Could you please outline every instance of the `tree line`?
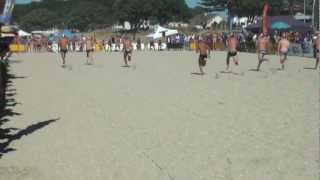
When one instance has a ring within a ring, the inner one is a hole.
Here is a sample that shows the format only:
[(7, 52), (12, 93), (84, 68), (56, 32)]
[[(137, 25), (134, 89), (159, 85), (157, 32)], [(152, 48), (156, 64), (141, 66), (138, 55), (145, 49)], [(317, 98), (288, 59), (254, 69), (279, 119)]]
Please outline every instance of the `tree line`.
[[(267, 1), (259, 0), (200, 0), (198, 7), (192, 9), (187, 6), (185, 0), (89, 0), (42, 0), (42, 2), (36, 2), (25, 5), (16, 5), (13, 14), (14, 23), (18, 24), (20, 27), (29, 31), (34, 30), (53, 28), (60, 28), (77, 29), (81, 31), (85, 31), (108, 27), (116, 23), (122, 24), (125, 21), (129, 21), (133, 30), (137, 30), (140, 26), (143, 20), (151, 20), (157, 23), (163, 24), (170, 21), (183, 21), (187, 22), (191, 17), (201, 13), (223, 8), (227, 8), (231, 15), (236, 15), (240, 16), (253, 17), (261, 14), (262, 6)], [(303, 4), (304, 0), (267, 0), (271, 6), (270, 15), (293, 15), (293, 8), (295, 4)], [(312, 8), (312, 0), (306, 0), (307, 14), (311, 14)]]
[(44, 0), (41, 2), (35, 2), (25, 5), (16, 5), (13, 14), (13, 21), (20, 26), (20, 27), (29, 31), (34, 30), (53, 28), (60, 28), (77, 29), (81, 31), (86, 31), (95, 29), (108, 27), (116, 23), (123, 23), (124, 21), (128, 21), (132, 24), (132, 28), (137, 28), (142, 21), (151, 19), (160, 23), (165, 23), (171, 21), (187, 21), (191, 16), (190, 10), (184, 0), (89, 0)]
[(313, 0), (257, 0), (201, 0), (199, 4), (202, 7), (208, 11), (210, 11), (217, 8), (227, 8), (232, 16), (233, 15), (234, 15), (250, 17), (254, 16), (261, 15), (262, 8), (265, 3), (269, 3), (270, 7), (270, 15), (295, 15), (296, 9), (297, 7), (301, 7), (302, 5), (302, 9), (305, 1), (306, 3), (306, 14), (312, 15), (312, 10)]

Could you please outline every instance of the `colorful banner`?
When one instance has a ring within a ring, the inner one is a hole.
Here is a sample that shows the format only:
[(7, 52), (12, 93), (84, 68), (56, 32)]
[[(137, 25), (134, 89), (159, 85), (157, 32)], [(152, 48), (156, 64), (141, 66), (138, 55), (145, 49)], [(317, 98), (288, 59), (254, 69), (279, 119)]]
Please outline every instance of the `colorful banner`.
[(8, 25), (9, 24), (10, 24), (15, 3), (15, 0), (1, 0), (0, 3), (0, 7), (2, 7), (4, 8), (1, 8), (2, 12), (2, 14), (0, 10), (1, 15), (0, 16), (0, 23)]
[(267, 3), (264, 5), (262, 17), (262, 23), (263, 21), (262, 26), (262, 31), (264, 34), (268, 34), (269, 26), (269, 18), (268, 14), (269, 8), (269, 4)]

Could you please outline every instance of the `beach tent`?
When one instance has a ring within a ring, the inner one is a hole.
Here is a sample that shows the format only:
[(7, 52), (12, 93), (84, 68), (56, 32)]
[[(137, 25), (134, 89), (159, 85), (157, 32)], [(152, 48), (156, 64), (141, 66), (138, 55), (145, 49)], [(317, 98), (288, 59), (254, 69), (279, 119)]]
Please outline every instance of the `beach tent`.
[(31, 36), (31, 34), (26, 32), (22, 30), (19, 30), (18, 33), (19, 36), (22, 37), (26, 37)]
[(210, 20), (207, 21), (207, 23), (206, 27), (208, 28), (212, 27), (212, 26), (214, 23), (219, 24), (224, 20), (223, 17), (219, 16), (216, 16), (214, 17)]
[(56, 30), (52, 30), (42, 31), (38, 30), (40, 31), (33, 31), (30, 33), (34, 34), (38, 34), (47, 36), (52, 34), (56, 34), (60, 31)]
[(67, 29), (63, 30), (62, 35), (64, 35), (68, 38), (73, 38), (74, 37), (74, 33), (73, 33), (69, 30), (65, 30)]
[(155, 39), (158, 39), (163, 37), (163, 33), (166, 37), (169, 36), (170, 36), (178, 34), (178, 30), (169, 29), (159, 26), (158, 26), (155, 31), (154, 33), (147, 35), (147, 37)]
[[(279, 31), (287, 31), (306, 32), (312, 32), (313, 30), (313, 28), (308, 24), (301, 21), (297, 20), (290, 16), (273, 16), (269, 18), (269, 30), (270, 32)], [(260, 19), (257, 23), (253, 24), (250, 25), (246, 27), (246, 30), (249, 31), (256, 33), (257, 33), (261, 32), (262, 22)]]
[(1, 33), (1, 37), (15, 37), (16, 35), (12, 33)]
[(1, 37), (9, 37), (7, 38), (11, 37), (15, 37), (19, 30), (16, 26), (1, 26)]
[[(22, 30), (18, 30), (18, 36), (23, 37), (27, 37), (32, 35)], [(14, 37), (17, 36), (13, 33), (3, 33), (2, 32), (1, 37)]]

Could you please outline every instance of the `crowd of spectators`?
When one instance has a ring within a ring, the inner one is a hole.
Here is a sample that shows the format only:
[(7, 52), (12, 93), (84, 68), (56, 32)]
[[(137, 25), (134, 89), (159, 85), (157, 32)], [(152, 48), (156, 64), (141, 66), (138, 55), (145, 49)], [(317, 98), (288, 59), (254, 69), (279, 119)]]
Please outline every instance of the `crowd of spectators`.
[[(153, 51), (174, 50), (191, 50), (195, 48), (195, 44), (198, 40), (202, 39), (206, 40), (210, 47), (214, 50), (226, 50), (226, 43), (228, 36), (228, 32), (221, 32), (219, 33), (206, 33), (201, 35), (197, 34), (192, 34), (188, 35), (180, 34), (164, 37), (157, 39), (145, 39), (138, 38), (133, 40), (134, 50), (142, 51), (147, 50)], [(35, 36), (24, 38), (16, 38), (15, 43), (24, 44), (27, 52), (44, 52), (56, 50), (58, 47), (58, 39), (39, 35), (33, 35)], [(288, 38), (291, 43), (290, 54), (301, 56), (309, 55), (313, 53), (313, 45), (314, 35), (310, 33), (288, 32)], [(243, 52), (256, 52), (256, 42), (259, 34), (256, 34), (248, 32), (240, 32), (236, 34), (239, 41), (239, 50)], [(122, 46), (123, 36), (110, 36), (99, 41), (95, 39), (96, 46), (99, 50), (103, 50), (107, 52), (120, 51), (122, 50)], [(69, 37), (69, 44), (68, 49), (69, 51), (80, 52), (85, 51), (85, 41), (87, 37), (80, 35), (80, 36)], [(269, 35), (269, 40), (270, 44), (269, 51), (270, 54), (275, 53), (277, 44), (281, 37), (281, 32), (275, 31)]]

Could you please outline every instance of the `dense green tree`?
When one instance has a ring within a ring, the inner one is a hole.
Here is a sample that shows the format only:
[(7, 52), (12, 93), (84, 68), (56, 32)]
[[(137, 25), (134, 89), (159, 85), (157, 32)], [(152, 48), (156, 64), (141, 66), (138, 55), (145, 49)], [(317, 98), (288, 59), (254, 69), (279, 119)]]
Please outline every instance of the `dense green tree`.
[(57, 17), (55, 13), (52, 12), (47, 9), (43, 8), (39, 8), (39, 9), (32, 10), (31, 12), (21, 18), (21, 22), (20, 25), (26, 29), (28, 30), (39, 29), (44, 29), (51, 28), (57, 23), (56, 20)]
[(160, 23), (165, 23), (169, 21), (169, 20), (180, 21), (186, 21), (190, 18), (191, 14), (189, 9), (186, 4), (184, 0), (164, 0), (160, 1), (154, 0), (154, 7), (156, 7), (154, 10), (154, 15)]
[[(70, 0), (66, 1), (62, 0), (43, 0), (42, 2), (27, 4), (29, 5), (17, 5), (14, 11), (14, 21), (19, 24), (24, 28), (35, 29), (44, 29), (51, 26), (54, 26), (62, 28), (76, 28), (82, 30), (101, 28), (111, 25), (113, 23), (121, 23), (128, 20), (132, 25), (132, 29), (137, 29), (142, 21), (146, 19), (154, 19), (162, 23), (164, 23), (172, 20), (179, 21), (187, 21), (190, 17), (190, 10), (184, 0), (107, 0)], [(39, 23), (34, 19), (27, 19), (36, 15), (32, 12), (41, 8), (43, 14), (46, 9), (49, 15), (55, 17), (54, 24), (50, 24), (54, 21), (46, 21)]]
[(190, 10), (186, 4), (184, 0), (160, 0), (162, 1), (156, 0), (116, 0), (113, 6), (113, 10), (117, 18), (121, 22), (128, 21), (132, 24), (134, 28), (138, 27), (142, 21), (147, 19), (154, 18), (161, 23), (165, 23), (171, 20), (178, 21), (187, 21), (190, 16)]
[(102, 6), (97, 3), (87, 2), (81, 2), (71, 8), (70, 11), (65, 15), (69, 18), (66, 18), (63, 22), (62, 26), (72, 29), (76, 29), (87, 30), (97, 28), (103, 28), (108, 25), (112, 25), (112, 19), (108, 13), (106, 11), (106, 7)]

